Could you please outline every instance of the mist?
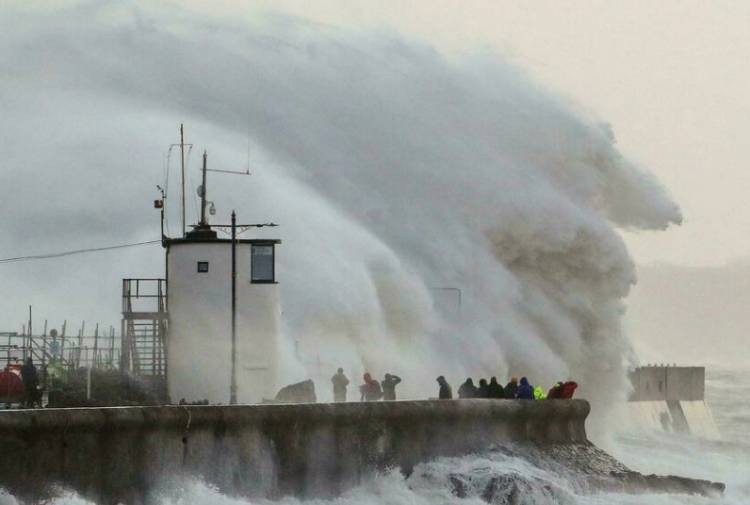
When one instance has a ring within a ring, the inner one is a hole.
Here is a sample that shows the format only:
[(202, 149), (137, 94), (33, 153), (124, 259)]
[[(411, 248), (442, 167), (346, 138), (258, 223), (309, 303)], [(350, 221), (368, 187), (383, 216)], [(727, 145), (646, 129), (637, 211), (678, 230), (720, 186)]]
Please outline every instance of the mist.
[(693, 267), (661, 263), (637, 266), (638, 281), (627, 301), (625, 327), (643, 364), (667, 362), (688, 365), (704, 365), (721, 368), (728, 366), (748, 367), (748, 356), (739, 350), (746, 348), (748, 331), (750, 327), (746, 309), (748, 288), (750, 284), (750, 264), (745, 260), (737, 260), (723, 265), (707, 267)]
[[(388, 370), (403, 376), (402, 397), (433, 395), (434, 377), (443, 373), (457, 386), (464, 377), (525, 375), (546, 388), (556, 380), (572, 378), (581, 383), (581, 395), (600, 405), (626, 395), (625, 367), (634, 360), (631, 344), (622, 329), (623, 301), (635, 280), (634, 265), (617, 230), (660, 230), (682, 221), (678, 207), (649, 173), (620, 155), (606, 123), (534, 83), (522, 70), (487, 50), (450, 57), (423, 42), (388, 31), (353, 32), (275, 13), (258, 13), (253, 19), (204, 17), (140, 7), (85, 3), (46, 14), (15, 8), (0, 21), (7, 40), (0, 50), (3, 73), (3, 137), (8, 153), (2, 177), (8, 208), (24, 209), (3, 223), (4, 253), (63, 249), (73, 243), (103, 244), (158, 236), (158, 218), (148, 207), (155, 186), (170, 177), (168, 201), (171, 233), (177, 232), (177, 173), (163, 156), (183, 121), (195, 150), (190, 162), (192, 188), (197, 177), (198, 149), (208, 148), (211, 166), (238, 170), (250, 161), (253, 177), (213, 176), (208, 185), (221, 222), (236, 208), (242, 220), (281, 223), (270, 235), (280, 237), (279, 264), (284, 330), (282, 384), (313, 375), (322, 390), (336, 367), (343, 366), (352, 376), (367, 370), (379, 376)], [(106, 257), (18, 266), (6, 275), (27, 287), (21, 292), (56, 315), (100, 308), (116, 318), (119, 277), (158, 275), (164, 261), (158, 247)], [(4, 299), (3, 319), (11, 324), (18, 304)], [(44, 288), (57, 282), (65, 296), (44, 294)], [(95, 297), (86, 284), (110, 293)]]

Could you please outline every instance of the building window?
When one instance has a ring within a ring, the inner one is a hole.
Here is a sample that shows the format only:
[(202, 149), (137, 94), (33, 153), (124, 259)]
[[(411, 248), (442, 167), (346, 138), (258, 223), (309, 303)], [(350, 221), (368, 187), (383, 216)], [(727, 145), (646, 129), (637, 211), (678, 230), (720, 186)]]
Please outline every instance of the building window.
[(251, 282), (256, 283), (271, 283), (275, 282), (274, 253), (274, 245), (257, 245), (253, 244), (251, 258)]
[(201, 261), (197, 262), (197, 272), (202, 273), (207, 273), (209, 270), (209, 262), (205, 261)]

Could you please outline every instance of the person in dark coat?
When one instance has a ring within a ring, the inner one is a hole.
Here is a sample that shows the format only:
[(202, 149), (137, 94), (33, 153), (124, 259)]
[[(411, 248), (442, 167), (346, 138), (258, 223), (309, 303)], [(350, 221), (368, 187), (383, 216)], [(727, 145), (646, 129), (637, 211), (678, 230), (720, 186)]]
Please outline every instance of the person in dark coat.
[(522, 377), (517, 392), (517, 398), (520, 399), (530, 400), (534, 400), (534, 387), (531, 385), (526, 377)]
[(492, 376), (490, 380), (488, 387), (488, 397), (495, 399), (501, 399), (505, 397), (505, 393), (502, 386), (498, 383), (496, 377)]
[(477, 393), (478, 391), (471, 378), (467, 378), (467, 379), (459, 388), (458, 392), (459, 398), (473, 398), (477, 397)]
[(548, 392), (547, 399), (561, 399), (563, 394), (563, 382), (557, 382)]
[(20, 371), (24, 386), (24, 406), (28, 408), (32, 407), (39, 401), (38, 396), (38, 390), (39, 380), (37, 370), (33, 363), (32, 357), (26, 358), (26, 360)]
[(479, 386), (477, 392), (477, 398), (489, 398), (489, 393), (488, 384), (486, 379), (482, 378), (479, 382)]
[(347, 391), (347, 387), (349, 383), (348, 379), (345, 375), (342, 368), (338, 368), (337, 373), (333, 376), (331, 380), (333, 385), (334, 401), (337, 402), (346, 402)]
[(436, 379), (439, 385), (439, 400), (449, 400), (453, 398), (452, 393), (452, 388), (447, 382), (444, 376), (440, 376)]
[(369, 373), (365, 373), (363, 376), (364, 384), (360, 386), (361, 397), (360, 401), (375, 401), (380, 400), (383, 395), (379, 382), (373, 379)]
[(383, 400), (390, 401), (396, 400), (396, 396), (395, 387), (402, 381), (400, 377), (387, 373), (386, 373), (383, 381), (381, 382), (383, 394)]
[(518, 381), (517, 377), (512, 377), (508, 383), (505, 388), (505, 398), (515, 399), (517, 396), (518, 385)]

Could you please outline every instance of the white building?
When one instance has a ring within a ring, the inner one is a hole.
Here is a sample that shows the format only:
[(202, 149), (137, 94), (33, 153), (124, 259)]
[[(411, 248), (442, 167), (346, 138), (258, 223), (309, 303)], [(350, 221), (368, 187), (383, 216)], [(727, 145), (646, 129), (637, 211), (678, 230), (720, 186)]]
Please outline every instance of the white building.
[[(232, 240), (216, 238), (216, 233), (207, 226), (199, 227), (182, 238), (166, 239), (169, 319), (167, 335), (167, 386), (171, 402), (207, 400), (211, 403), (230, 403), (232, 383)], [(235, 279), (236, 403), (255, 403), (274, 396), (276, 391), (277, 352), (280, 312), (278, 285), (275, 278), (275, 246), (281, 241), (272, 239), (237, 239), (235, 253), (236, 275)]]

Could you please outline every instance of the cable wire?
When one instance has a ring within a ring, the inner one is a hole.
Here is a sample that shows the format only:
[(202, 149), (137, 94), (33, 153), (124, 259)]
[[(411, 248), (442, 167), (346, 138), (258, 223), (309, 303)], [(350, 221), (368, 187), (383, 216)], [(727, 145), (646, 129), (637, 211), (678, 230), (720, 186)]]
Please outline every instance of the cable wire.
[(119, 249), (161, 243), (161, 240), (153, 240), (151, 241), (139, 242), (135, 243), (123, 244), (102, 247), (73, 250), (55, 253), (52, 253), (5, 258), (0, 259), (0, 263), (7, 263), (45, 259), (62, 257), (85, 253), (96, 252)]

